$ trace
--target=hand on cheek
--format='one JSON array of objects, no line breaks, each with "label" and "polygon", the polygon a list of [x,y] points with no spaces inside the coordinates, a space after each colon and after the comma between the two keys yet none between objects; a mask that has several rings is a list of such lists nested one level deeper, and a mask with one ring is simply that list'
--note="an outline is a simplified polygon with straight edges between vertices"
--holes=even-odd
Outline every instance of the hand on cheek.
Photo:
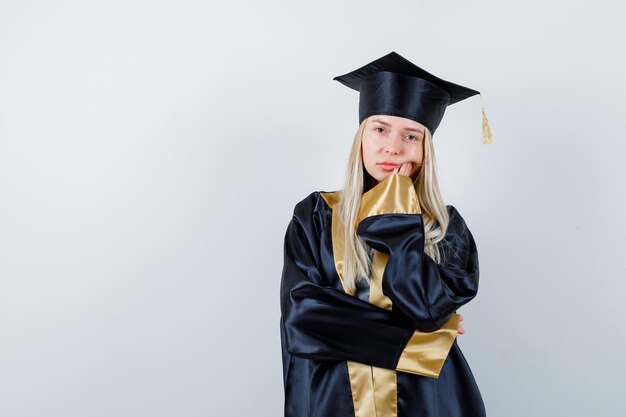
[{"label": "hand on cheek", "polygon": [[408,176],[410,176],[411,171],[412,167],[412,163],[411,162],[407,162],[402,164],[393,171],[394,174],[399,173],[397,174]]}]

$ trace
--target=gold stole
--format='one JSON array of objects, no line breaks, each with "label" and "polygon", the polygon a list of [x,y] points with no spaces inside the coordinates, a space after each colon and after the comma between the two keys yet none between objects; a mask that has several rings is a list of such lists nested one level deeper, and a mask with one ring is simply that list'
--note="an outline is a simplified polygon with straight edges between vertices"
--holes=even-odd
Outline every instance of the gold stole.
[{"label": "gold stole", "polygon": [[[382,416],[397,417],[397,383],[395,370],[376,367],[352,361],[347,361],[355,414],[355,417],[367,417]],[[332,243],[334,260],[338,274],[343,284],[344,235],[340,222],[338,208],[339,192],[321,194],[327,203],[332,209]],[[382,293],[382,276],[388,259],[388,255],[375,250],[372,262],[372,275],[370,279],[370,303],[386,309],[391,310],[392,304],[391,300]]]},{"label": "gold stole", "polygon": [[[423,332],[416,330],[404,349],[395,370],[376,367],[351,361],[347,361],[355,413],[355,417],[397,417],[397,377],[396,370],[437,378],[458,332],[460,314],[454,313],[448,321],[439,329],[433,332]],[[412,182],[409,177],[393,174],[363,195],[362,203],[357,223],[364,218],[373,215],[391,213],[407,213],[418,214],[422,212]],[[330,193],[320,193],[332,211],[332,241],[334,261],[339,278],[343,285],[344,241],[343,228],[339,218],[338,206],[340,195],[338,191]],[[388,310],[392,310],[392,301],[382,292],[382,278],[389,256],[374,249],[370,282],[369,303]]]}]

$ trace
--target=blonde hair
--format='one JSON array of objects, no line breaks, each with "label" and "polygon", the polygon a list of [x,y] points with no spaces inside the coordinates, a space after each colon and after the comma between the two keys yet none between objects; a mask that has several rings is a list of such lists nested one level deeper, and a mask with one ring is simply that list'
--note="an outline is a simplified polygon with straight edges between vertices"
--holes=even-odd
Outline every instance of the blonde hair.
[{"label": "blonde hair", "polygon": [[[362,155],[362,138],[365,125],[368,119],[366,118],[360,125],[355,135],[349,157],[344,187],[340,192],[339,212],[345,238],[343,277],[343,283],[345,291],[353,295],[356,291],[356,282],[361,279],[369,280],[371,269],[371,261],[368,255],[368,246],[355,232],[353,227],[360,209],[361,199],[364,192],[365,182],[365,173]],[[435,156],[432,144],[432,134],[426,127],[424,142],[424,161],[414,182],[421,208],[425,231],[424,252],[437,263],[441,263],[441,255],[438,243],[443,240],[449,221],[448,212],[441,196],[438,181]]]}]

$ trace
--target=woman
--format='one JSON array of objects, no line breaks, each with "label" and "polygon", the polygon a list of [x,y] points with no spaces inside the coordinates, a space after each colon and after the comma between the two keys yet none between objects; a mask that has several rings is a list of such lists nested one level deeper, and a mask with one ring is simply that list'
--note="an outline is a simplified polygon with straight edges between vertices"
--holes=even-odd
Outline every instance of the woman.
[{"label": "woman", "polygon": [[335,79],[360,92],[359,126],[352,145],[344,189],[333,192],[313,192],[297,204],[285,235],[284,262],[281,285],[281,328],[285,397],[285,416],[330,417],[426,417],[485,416],[485,408],[475,379],[456,341],[457,335],[463,331],[457,309],[474,298],[478,288],[478,260],[475,242],[461,215],[454,207],[443,203],[438,186],[435,161],[431,140],[447,105],[480,93],[437,78],[393,52],[365,66]]}]

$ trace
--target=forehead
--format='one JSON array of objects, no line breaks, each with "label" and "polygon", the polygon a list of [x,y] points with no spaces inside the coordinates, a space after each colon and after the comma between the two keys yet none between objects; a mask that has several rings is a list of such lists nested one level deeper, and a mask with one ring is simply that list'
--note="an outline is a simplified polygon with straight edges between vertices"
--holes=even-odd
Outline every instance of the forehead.
[{"label": "forehead", "polygon": [[368,118],[367,123],[375,123],[393,127],[401,129],[416,130],[424,133],[424,126],[420,123],[413,120],[401,117],[396,116],[384,115],[375,115]]}]

